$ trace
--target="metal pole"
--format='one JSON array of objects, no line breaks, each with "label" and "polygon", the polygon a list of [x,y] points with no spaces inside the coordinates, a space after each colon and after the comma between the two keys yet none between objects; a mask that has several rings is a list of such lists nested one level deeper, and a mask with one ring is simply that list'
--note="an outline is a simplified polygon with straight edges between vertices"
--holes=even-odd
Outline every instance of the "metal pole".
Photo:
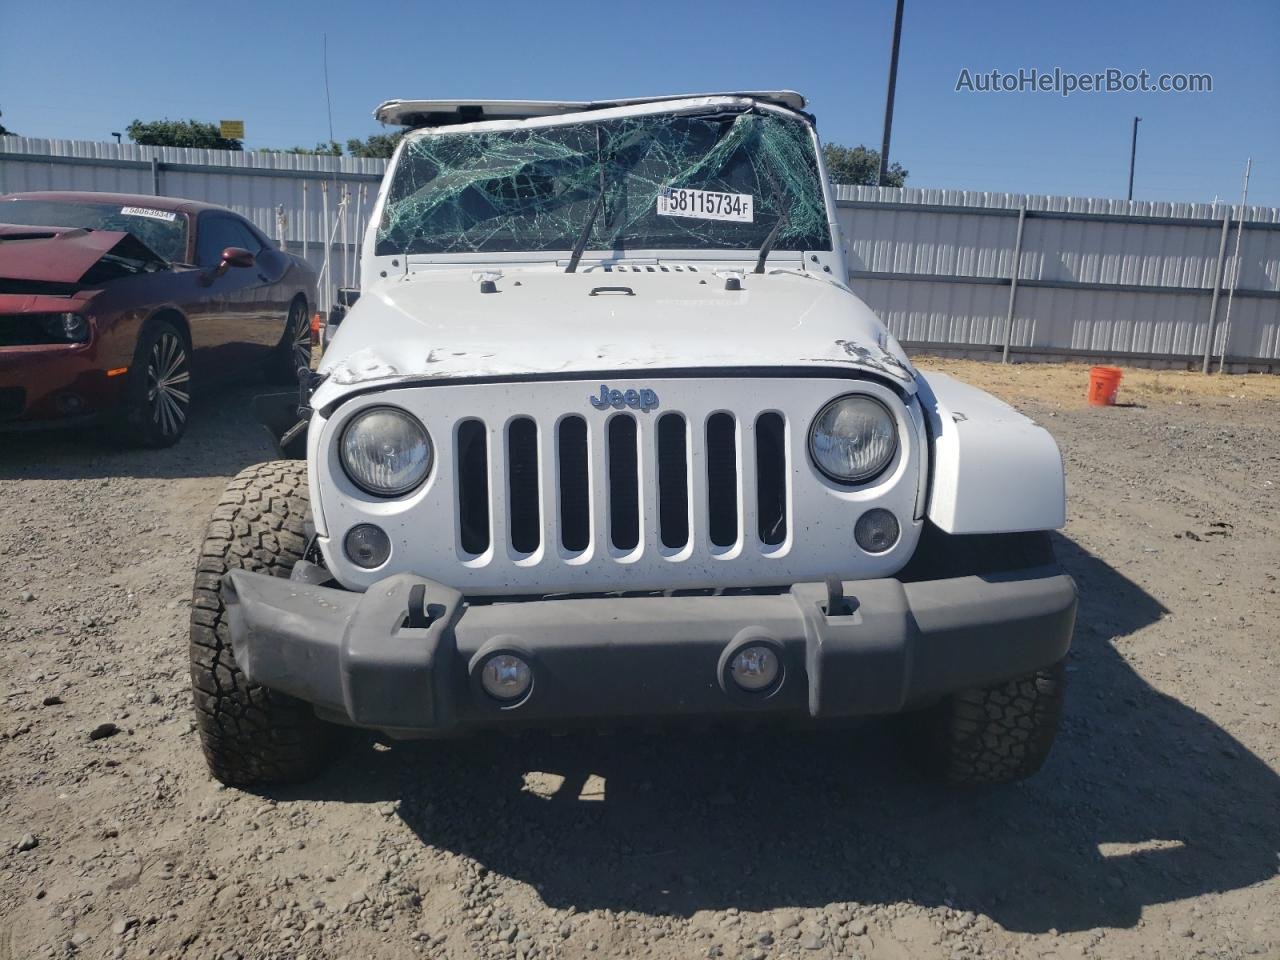
[{"label": "metal pole", "polygon": [[348,185],[343,183],[341,199],[339,205],[339,214],[341,226],[341,237],[343,260],[342,286],[350,287],[350,253],[348,241],[348,220],[350,196]]},{"label": "metal pole", "polygon": [[320,275],[321,286],[320,290],[324,312],[327,315],[331,307],[331,273],[330,269],[331,255],[331,249],[329,199],[329,185],[327,180],[322,180],[320,184],[322,197],[322,239],[324,243],[322,265]]},{"label": "metal pole", "polygon": [[308,245],[309,223],[307,213],[308,181],[302,181],[301,208],[302,259],[306,261],[308,253]]},{"label": "metal pole", "polygon": [[1215,276],[1208,321],[1208,327],[1203,359],[1202,374],[1208,374],[1210,370],[1212,346],[1216,329],[1216,312],[1219,301],[1225,264],[1225,255],[1231,221],[1231,212],[1229,207],[1224,216],[1217,261],[1215,269]]},{"label": "metal pole", "polygon": [[877,183],[883,185],[888,173],[891,132],[899,54],[899,50],[903,15],[904,0],[897,0],[888,81],[879,171]]},{"label": "metal pole", "polygon": [[1013,259],[1012,272],[1002,354],[1002,363],[1008,364],[1009,360],[1012,335],[1015,302],[1018,285],[1020,269],[1020,260],[1023,241],[1025,219],[1026,215],[1026,201],[1020,203]]},{"label": "metal pole", "polygon": [[1229,344],[1231,313],[1235,289],[1238,283],[1242,267],[1241,248],[1251,167],[1251,157],[1246,161],[1242,193],[1242,199],[1237,224],[1237,229],[1233,259],[1234,266],[1231,283],[1229,287],[1223,326],[1223,344],[1219,355],[1218,374],[1223,372]]},{"label": "metal pole", "polygon": [[161,196],[160,183],[160,174],[158,157],[150,157],[150,167],[153,195]]},{"label": "metal pole", "polygon": [[1133,191],[1138,125],[1142,119],[1136,115],[1133,120],[1132,130],[1131,153],[1129,172],[1128,197],[1127,198],[1130,203],[1133,199]]}]

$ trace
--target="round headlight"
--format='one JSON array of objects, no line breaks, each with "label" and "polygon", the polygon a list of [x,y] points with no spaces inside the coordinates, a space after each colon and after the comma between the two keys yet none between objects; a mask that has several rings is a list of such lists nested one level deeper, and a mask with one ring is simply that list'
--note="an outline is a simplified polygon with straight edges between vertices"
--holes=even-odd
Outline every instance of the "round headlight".
[{"label": "round headlight", "polygon": [[897,430],[894,418],[882,403],[867,396],[844,396],[829,403],[814,420],[809,439],[811,457],[819,471],[836,482],[850,484],[865,482],[880,474],[892,461],[897,449]]},{"label": "round headlight", "polygon": [[340,456],[343,468],[352,481],[366,492],[385,497],[398,496],[409,492],[421,484],[430,471],[433,453],[430,439],[424,427],[409,413],[393,407],[372,407],[358,414],[347,425],[340,440]]}]

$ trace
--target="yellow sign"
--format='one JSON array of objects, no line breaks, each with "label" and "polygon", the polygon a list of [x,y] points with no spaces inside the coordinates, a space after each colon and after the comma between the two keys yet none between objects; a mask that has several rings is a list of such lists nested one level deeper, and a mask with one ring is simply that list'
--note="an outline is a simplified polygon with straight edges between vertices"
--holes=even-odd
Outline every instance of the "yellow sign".
[{"label": "yellow sign", "polygon": [[244,130],[244,120],[220,120],[220,137],[227,139],[243,139],[245,135]]}]

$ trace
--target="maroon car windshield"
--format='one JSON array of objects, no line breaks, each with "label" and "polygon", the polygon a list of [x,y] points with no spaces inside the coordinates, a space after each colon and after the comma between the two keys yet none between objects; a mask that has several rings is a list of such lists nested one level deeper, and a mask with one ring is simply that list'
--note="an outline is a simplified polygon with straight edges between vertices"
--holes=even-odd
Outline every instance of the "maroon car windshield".
[{"label": "maroon car windshield", "polygon": [[20,225],[87,228],[95,230],[127,232],[139,239],[154,253],[171,262],[185,261],[187,246],[187,217],[175,212],[142,206],[123,205],[119,203],[81,202],[21,198],[0,202],[0,223]]}]

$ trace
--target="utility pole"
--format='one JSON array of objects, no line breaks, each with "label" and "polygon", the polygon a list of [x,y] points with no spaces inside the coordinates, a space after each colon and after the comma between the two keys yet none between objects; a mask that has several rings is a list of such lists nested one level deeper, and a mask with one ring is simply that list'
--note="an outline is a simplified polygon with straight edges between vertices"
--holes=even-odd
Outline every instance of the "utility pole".
[{"label": "utility pole", "polygon": [[122,141],[122,133],[111,131],[111,136],[115,137],[117,144],[120,145]]},{"label": "utility pole", "polygon": [[1127,199],[1131,202],[1133,198],[1133,191],[1138,125],[1141,120],[1137,115],[1133,119],[1130,163],[1129,172],[1128,195]]},{"label": "utility pole", "polygon": [[878,184],[883,185],[889,169],[889,155],[900,41],[903,15],[904,0],[897,0],[888,81],[881,153],[878,180]]}]

